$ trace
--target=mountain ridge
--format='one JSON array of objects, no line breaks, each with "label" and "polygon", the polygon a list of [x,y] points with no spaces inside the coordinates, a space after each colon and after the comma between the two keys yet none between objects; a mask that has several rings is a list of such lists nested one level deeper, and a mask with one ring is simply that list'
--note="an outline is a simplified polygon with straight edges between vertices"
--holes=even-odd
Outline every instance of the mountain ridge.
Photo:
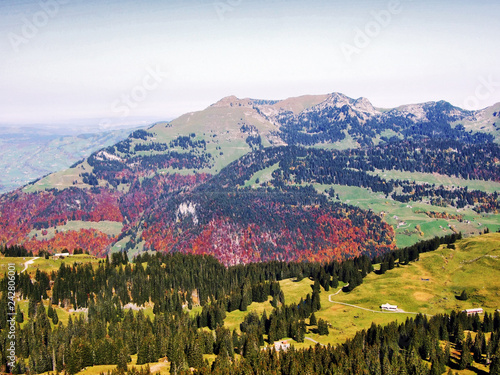
[{"label": "mountain ridge", "polygon": [[[495,108],[474,112],[463,110],[443,101],[422,103],[383,110],[375,108],[367,98],[352,99],[338,92],[325,95],[309,95],[277,101],[227,96],[201,111],[187,113],[169,122],[156,123],[146,129],[135,131],[125,140],[95,152],[69,169],[52,174],[19,190],[0,196],[0,243],[4,245],[23,244],[33,250],[85,247],[98,256],[113,251],[129,251],[132,255],[145,250],[207,253],[215,256],[227,265],[265,260],[308,260],[342,259],[364,254],[379,255],[394,248],[396,230],[403,225],[384,215],[386,210],[378,208],[376,213],[341,200],[336,192],[339,186],[350,186],[365,190],[379,201],[386,199],[394,205],[414,201],[423,207],[419,215],[430,215],[441,207],[451,210],[466,210],[468,217],[474,218],[484,211],[492,217],[486,223],[495,223],[500,206],[497,195],[488,192],[420,184],[374,175],[377,170],[397,170],[409,172],[434,173],[465,179],[483,179],[491,185],[500,182]],[[452,213],[448,220],[463,219],[464,215]],[[485,131],[485,121],[494,123]]]}]

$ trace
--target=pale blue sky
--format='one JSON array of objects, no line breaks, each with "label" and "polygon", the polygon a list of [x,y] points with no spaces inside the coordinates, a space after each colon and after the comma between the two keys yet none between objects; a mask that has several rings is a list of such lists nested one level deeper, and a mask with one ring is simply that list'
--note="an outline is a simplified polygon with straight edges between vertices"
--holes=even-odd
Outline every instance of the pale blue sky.
[{"label": "pale blue sky", "polygon": [[[62,123],[81,120],[111,124],[169,119],[190,111],[202,109],[225,96],[277,99],[306,94],[341,92],[353,97],[367,96],[378,107],[391,107],[410,103],[444,99],[457,106],[482,108],[500,101],[499,1],[437,1],[398,0],[388,1],[200,0],[156,1],[80,0],[1,0],[0,5],[0,124]],[[361,38],[359,30],[372,35]]]}]

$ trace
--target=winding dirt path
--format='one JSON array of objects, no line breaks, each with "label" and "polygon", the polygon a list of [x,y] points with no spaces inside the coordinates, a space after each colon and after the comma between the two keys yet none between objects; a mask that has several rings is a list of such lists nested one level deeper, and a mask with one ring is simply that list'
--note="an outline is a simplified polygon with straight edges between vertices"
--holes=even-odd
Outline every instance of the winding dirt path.
[{"label": "winding dirt path", "polygon": [[326,346],[325,345],[309,337],[304,337],[304,339],[308,340],[314,343],[319,344],[322,346]]},{"label": "winding dirt path", "polygon": [[26,271],[29,265],[32,265],[35,261],[36,260],[40,258],[41,257],[36,257],[24,263],[24,269],[19,273],[22,273]]}]

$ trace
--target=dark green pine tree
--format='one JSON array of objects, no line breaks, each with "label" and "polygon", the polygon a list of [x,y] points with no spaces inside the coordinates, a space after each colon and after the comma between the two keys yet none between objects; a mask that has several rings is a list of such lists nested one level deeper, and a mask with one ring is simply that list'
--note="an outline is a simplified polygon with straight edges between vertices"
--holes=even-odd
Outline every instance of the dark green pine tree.
[{"label": "dark green pine tree", "polygon": [[216,330],[216,338],[214,348],[214,353],[218,354],[225,349],[230,357],[234,358],[234,349],[232,335],[230,330],[224,327],[218,327]]},{"label": "dark green pine tree", "polygon": [[171,362],[170,373],[170,374],[174,375],[181,374],[185,374],[188,369],[187,361],[184,352],[181,352],[181,356],[177,358],[173,361]]},{"label": "dark green pine tree", "polygon": [[320,293],[320,283],[318,279],[317,278],[314,282],[313,287],[312,285],[313,294],[316,290],[316,292]]},{"label": "dark green pine tree", "polygon": [[53,369],[52,364],[51,358],[45,346],[40,346],[38,349],[31,353],[30,357],[33,357],[35,361],[35,372],[37,373],[41,373],[49,371]]},{"label": "dark green pine tree", "polygon": [[464,289],[459,296],[457,298],[458,300],[465,301],[468,299],[468,295],[466,291]]},{"label": "dark green pine tree", "polygon": [[490,375],[500,375],[500,345],[495,354],[492,358],[490,366]]},{"label": "dark green pine tree", "polygon": [[52,308],[52,304],[49,303],[47,311],[47,314],[48,318],[52,319],[53,317],[54,309]]},{"label": "dark green pine tree", "polygon": [[467,344],[467,341],[462,343],[462,351],[461,356],[459,362],[459,368],[462,370],[467,368],[472,364],[473,360],[473,358],[470,352],[470,348]]},{"label": "dark green pine tree", "polygon": [[398,375],[408,375],[408,372],[406,368],[403,356],[397,353],[393,353],[395,354],[392,356],[391,365],[392,367],[394,372]]},{"label": "dark green pine tree", "polygon": [[439,375],[445,372],[445,367],[447,360],[445,353],[442,349],[439,342],[436,338],[433,342],[433,347],[430,354],[431,368],[430,375]]},{"label": "dark green pine tree", "polygon": [[247,307],[250,305],[251,301],[251,299],[247,290],[244,290],[242,294],[242,295],[239,308],[240,311],[247,311]]},{"label": "dark green pine tree", "polygon": [[389,359],[387,355],[387,354],[383,356],[382,363],[382,371],[383,375],[395,375],[392,369],[392,367]]},{"label": "dark green pine tree", "polygon": [[[252,362],[256,360],[259,352],[258,339],[252,334],[245,334],[243,337],[243,357]],[[228,356],[226,351],[226,356]]]},{"label": "dark green pine tree", "polygon": [[310,317],[309,321],[309,325],[313,326],[318,324],[317,321],[316,317],[314,313],[315,312],[313,312]]},{"label": "dark green pine tree", "polygon": [[20,308],[18,304],[16,307],[16,319],[15,319],[18,324],[22,324],[24,321],[24,315]]},{"label": "dark green pine tree", "polygon": [[[233,330],[232,335],[232,340],[234,349],[235,347],[235,352],[241,354],[240,352],[241,346],[240,336],[238,334],[236,330]],[[265,311],[264,312],[265,314]]]},{"label": "dark green pine tree", "polygon": [[126,346],[122,346],[118,353],[117,360],[117,369],[121,372],[126,372],[127,370],[127,364],[129,360],[128,350]]},{"label": "dark green pine tree", "polygon": [[367,349],[366,356],[366,361],[368,368],[370,374],[377,375],[381,375],[381,365],[380,358],[379,347],[378,345],[376,346],[372,346]]},{"label": "dark green pine tree", "polygon": [[339,283],[337,275],[335,273],[332,278],[330,282],[330,286],[334,289],[336,289],[338,287]]},{"label": "dark green pine tree", "polygon": [[226,350],[222,350],[222,351],[216,358],[212,366],[212,373],[217,374],[230,374],[231,366],[231,362],[228,354]]},{"label": "dark green pine tree", "polygon": [[300,343],[304,342],[306,330],[306,325],[304,320],[301,320],[299,323],[298,328],[297,335],[295,338],[296,341]]},{"label": "dark green pine tree", "polygon": [[186,356],[184,350],[185,350],[186,338],[182,336],[178,333],[179,334],[174,334],[169,345],[168,356],[169,361],[171,362],[171,374],[176,373],[172,369],[178,371],[187,370],[188,366]]},{"label": "dark green pine tree", "polygon": [[393,257],[394,256],[390,256],[389,258],[388,265],[388,269],[390,270],[394,269],[395,265],[395,261]]},{"label": "dark green pine tree", "polygon": [[[7,313],[11,311],[8,310],[7,298],[2,297],[1,299],[0,297],[0,330],[4,331],[3,330],[7,327],[7,319],[4,318],[7,317]],[[5,295],[5,291],[4,294],[2,295]]]},{"label": "dark green pine tree", "polygon": [[388,270],[389,266],[387,262],[382,262],[380,265],[379,274],[383,274]]},{"label": "dark green pine tree", "polygon": [[324,320],[320,318],[318,321],[318,334],[321,335],[327,335],[329,334],[328,323]]},{"label": "dark green pine tree", "polygon": [[285,305],[285,295],[283,291],[281,290],[280,289],[278,296],[279,302],[281,305]]},{"label": "dark green pine tree", "polygon": [[460,349],[460,346],[464,340],[465,338],[465,336],[462,324],[463,323],[459,322],[458,323],[455,328],[454,335],[454,341]]},{"label": "dark green pine tree", "polygon": [[137,365],[143,364],[151,362],[155,362],[157,360],[156,351],[155,339],[151,332],[145,337],[144,337],[139,344],[139,347],[137,361]]},{"label": "dark green pine tree", "polygon": [[483,332],[487,333],[493,331],[494,321],[492,316],[486,312],[484,316],[483,325]]},{"label": "dark green pine tree", "polygon": [[34,317],[36,313],[37,303],[34,298],[30,298],[29,301],[28,310],[28,314],[29,318],[33,318]]},{"label": "dark green pine tree", "polygon": [[83,341],[80,345],[79,352],[81,360],[81,364],[82,368],[87,367],[93,366],[94,365],[93,356],[93,351],[90,342],[86,341]]},{"label": "dark green pine tree", "polygon": [[319,292],[315,290],[313,293],[312,298],[312,311],[319,311],[321,308],[321,304],[320,299]]},{"label": "dark green pine tree", "polygon": [[[270,321],[269,324],[269,328],[267,331],[269,344],[271,344],[275,342],[273,341],[279,340],[278,328],[277,319],[275,315],[271,315]],[[247,339],[246,335],[244,338]],[[246,344],[246,341],[243,343]],[[244,344],[243,347],[244,349]]]},{"label": "dark green pine tree", "polygon": [[473,357],[475,362],[480,363],[482,359],[483,350],[482,352],[484,337],[483,332],[479,331],[476,336],[472,347]]},{"label": "dark green pine tree", "polygon": [[[470,332],[468,332],[466,339],[466,344],[469,349],[470,352],[472,349],[473,343],[472,336]],[[475,313],[475,317],[478,317],[477,313],[476,315]]]},{"label": "dark green pine tree", "polygon": [[203,361],[202,344],[199,342],[200,338],[196,337],[193,341],[189,346],[188,349],[187,358],[188,366],[191,367],[195,368],[199,368],[203,365]]},{"label": "dark green pine tree", "polygon": [[500,328],[500,313],[499,311],[495,311],[493,318],[493,330],[499,330]]},{"label": "dark green pine tree", "polygon": [[101,365],[107,365],[116,364],[117,360],[116,361],[118,351],[114,343],[111,339],[106,337],[101,339],[97,341],[95,349],[96,357],[96,364]]},{"label": "dark green pine tree", "polygon": [[56,309],[53,309],[53,312],[52,321],[54,325],[57,325],[59,322],[58,314]]},{"label": "dark green pine tree", "polygon": [[68,374],[72,375],[75,374],[81,370],[81,362],[79,357],[76,346],[73,342],[67,349],[65,355],[64,354],[65,360],[65,370]]}]

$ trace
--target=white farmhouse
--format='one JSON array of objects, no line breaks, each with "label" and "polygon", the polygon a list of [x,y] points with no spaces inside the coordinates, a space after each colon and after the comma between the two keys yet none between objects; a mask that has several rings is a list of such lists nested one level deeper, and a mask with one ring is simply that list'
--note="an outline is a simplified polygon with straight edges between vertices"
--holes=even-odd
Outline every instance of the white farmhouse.
[{"label": "white farmhouse", "polygon": [[380,306],[382,310],[387,311],[397,311],[397,306],[395,305],[391,305],[387,303],[385,304],[384,304]]}]

